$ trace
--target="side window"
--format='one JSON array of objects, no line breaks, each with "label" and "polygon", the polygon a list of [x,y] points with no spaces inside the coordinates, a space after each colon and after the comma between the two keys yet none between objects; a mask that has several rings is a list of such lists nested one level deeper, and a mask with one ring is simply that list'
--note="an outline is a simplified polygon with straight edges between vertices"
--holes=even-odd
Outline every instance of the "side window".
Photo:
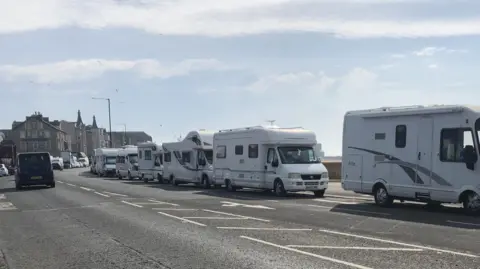
[{"label": "side window", "polygon": [[467,146],[471,146],[475,147],[473,141],[473,133],[471,129],[459,128],[454,128],[450,129],[442,129],[441,133],[440,158],[441,162],[463,162],[463,149]]},{"label": "side window", "polygon": [[268,150],[267,157],[267,163],[272,163],[273,159],[274,161],[275,154],[275,150],[273,148],[269,148]]},{"label": "side window", "polygon": [[161,155],[156,155],[158,156],[155,156],[154,166],[160,166],[161,164]]},{"label": "side window", "polygon": [[140,159],[144,158],[142,156],[143,151],[141,149],[138,153],[139,160]]},{"label": "side window", "polygon": [[183,163],[190,163],[191,159],[191,152],[189,151],[186,151],[182,152],[182,159]]},{"label": "side window", "polygon": [[248,157],[251,158],[258,158],[258,144],[250,144],[248,147]]},{"label": "side window", "polygon": [[152,154],[151,150],[145,150],[144,157],[145,160],[152,160]]},{"label": "side window", "polygon": [[406,125],[397,125],[395,131],[395,144],[396,148],[404,148],[406,147],[407,129]]},{"label": "side window", "polygon": [[235,148],[235,155],[243,155],[243,145],[236,145]]},{"label": "side window", "polygon": [[171,161],[171,154],[170,152],[166,152],[165,154],[164,152],[164,161],[170,163]]},{"label": "side window", "polygon": [[219,158],[226,158],[226,146],[217,146],[216,153],[216,157]]}]

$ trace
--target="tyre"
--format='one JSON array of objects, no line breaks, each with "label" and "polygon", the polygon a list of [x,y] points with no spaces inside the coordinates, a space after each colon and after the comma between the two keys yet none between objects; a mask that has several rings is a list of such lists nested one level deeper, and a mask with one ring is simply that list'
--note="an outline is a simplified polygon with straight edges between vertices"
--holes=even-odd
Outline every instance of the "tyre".
[{"label": "tyre", "polygon": [[22,188],[23,187],[19,184],[16,184],[15,186],[16,190],[21,190]]},{"label": "tyre", "polygon": [[233,185],[231,181],[232,180],[226,179],[225,184],[225,188],[226,186],[227,191],[232,192],[236,191],[236,189]]},{"label": "tyre", "polygon": [[211,186],[208,176],[204,175],[203,174],[202,180],[202,184],[204,188],[209,189]]},{"label": "tyre", "polygon": [[286,190],[285,190],[283,182],[279,179],[277,179],[274,184],[274,189],[275,195],[276,195],[280,197],[286,196]]},{"label": "tyre", "polygon": [[129,170],[128,175],[128,180],[133,180],[133,176],[132,178],[131,174]]},{"label": "tyre", "polygon": [[468,192],[470,193],[465,194],[462,202],[465,213],[469,215],[480,215],[480,196],[477,194],[473,192]]},{"label": "tyre", "polygon": [[159,174],[157,174],[157,179],[159,183],[164,183],[163,177]]},{"label": "tyre", "polygon": [[313,192],[315,197],[324,197],[325,191],[327,190],[323,189],[325,190],[321,190],[315,191]]},{"label": "tyre", "polygon": [[55,188],[55,182],[54,182],[50,184],[49,187],[51,188]]},{"label": "tyre", "polygon": [[380,185],[376,187],[374,191],[374,196],[375,202],[378,206],[385,207],[389,207],[393,205],[394,199],[389,195],[387,190],[385,186],[384,185]]}]

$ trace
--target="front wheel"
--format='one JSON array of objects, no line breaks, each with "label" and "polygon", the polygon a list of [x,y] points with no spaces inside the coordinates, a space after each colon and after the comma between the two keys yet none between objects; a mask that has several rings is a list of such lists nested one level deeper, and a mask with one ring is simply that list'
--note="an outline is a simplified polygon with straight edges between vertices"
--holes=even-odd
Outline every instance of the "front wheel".
[{"label": "front wheel", "polygon": [[480,214],[480,197],[478,194],[472,192],[468,194],[467,194],[463,200],[463,207],[466,213],[470,215],[475,215]]},{"label": "front wheel", "polygon": [[232,192],[236,191],[236,189],[233,185],[231,181],[228,178],[225,183],[225,188],[226,186],[227,191]]},{"label": "front wheel", "polygon": [[274,186],[274,190],[276,195],[281,197],[286,195],[286,190],[285,190],[283,182],[280,180],[276,180]]},{"label": "front wheel", "polygon": [[376,188],[375,187],[374,196],[375,202],[378,206],[385,207],[390,207],[392,204],[393,206],[394,198],[389,195],[387,189],[382,185]]},{"label": "front wheel", "polygon": [[203,176],[202,183],[203,187],[207,189],[209,189],[211,186],[208,176],[204,175],[206,176]]},{"label": "front wheel", "polygon": [[320,190],[316,191],[313,192],[315,197],[324,197],[325,192],[325,188],[324,190]]},{"label": "front wheel", "polygon": [[157,174],[157,178],[158,182],[163,184],[164,182],[163,177],[159,174]]}]

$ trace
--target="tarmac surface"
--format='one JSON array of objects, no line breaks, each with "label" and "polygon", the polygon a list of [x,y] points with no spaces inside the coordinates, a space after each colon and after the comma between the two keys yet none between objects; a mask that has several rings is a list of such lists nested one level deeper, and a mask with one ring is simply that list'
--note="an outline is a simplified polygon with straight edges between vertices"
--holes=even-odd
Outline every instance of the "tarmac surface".
[{"label": "tarmac surface", "polygon": [[290,194],[286,197],[277,197],[271,192],[243,190],[231,193],[221,189],[205,189],[191,185],[177,186],[97,177],[80,168],[56,172],[56,188],[33,187],[20,191],[15,191],[13,177],[0,177],[0,269],[13,269],[156,268],[200,269],[229,268],[255,268],[259,269],[280,268],[328,268],[357,268],[361,269],[380,268],[401,269],[436,268],[480,268],[480,218],[463,215],[458,205],[429,209],[418,203],[398,203],[392,208],[380,208],[374,205],[372,197],[343,191],[338,183],[331,183],[324,198],[317,198],[309,193]]}]

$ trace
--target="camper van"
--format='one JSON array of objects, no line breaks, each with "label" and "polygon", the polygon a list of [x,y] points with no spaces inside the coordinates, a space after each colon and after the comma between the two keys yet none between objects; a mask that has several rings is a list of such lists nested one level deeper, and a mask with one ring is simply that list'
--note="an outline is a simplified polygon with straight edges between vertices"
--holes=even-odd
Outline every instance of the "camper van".
[{"label": "camper van", "polygon": [[388,107],[348,112],[345,114],[343,132],[342,183],[343,189],[373,195],[377,205],[390,206],[396,200],[414,200],[436,205],[443,203],[462,203],[467,212],[480,212],[480,167],[477,163],[479,151],[480,119],[480,107],[445,105],[428,106]]},{"label": "camper van", "polygon": [[119,149],[113,148],[97,148],[99,149],[95,149],[95,157],[96,165],[95,170],[99,176],[103,177],[104,176],[111,176],[115,175],[116,167],[115,168],[116,158]]},{"label": "camper van", "polygon": [[119,179],[126,177],[130,180],[138,177],[138,151],[137,146],[130,145],[126,145],[119,149],[117,154],[116,165],[116,174]]},{"label": "camper van", "polygon": [[213,158],[213,150],[212,146],[213,142],[213,131],[200,130],[198,131],[190,131],[182,141],[162,144],[164,155],[164,178],[168,179],[172,184],[176,185],[186,183],[202,184],[205,188],[209,188],[212,184],[213,166],[212,168]]},{"label": "camper van", "polygon": [[235,129],[223,130],[215,133],[213,141],[215,150],[214,161],[214,184],[225,184],[228,191],[234,191],[239,188],[252,188],[274,190],[277,195],[284,196],[287,192],[312,191],[317,197],[322,197],[327,189],[329,180],[328,171],[316,155],[316,136],[314,132],[300,128],[282,128],[275,126],[257,126]]},{"label": "camper van", "polygon": [[156,179],[163,184],[163,151],[161,145],[151,142],[145,142],[143,143],[139,143],[137,147],[138,151],[138,169],[139,177],[145,181],[147,181]]}]

